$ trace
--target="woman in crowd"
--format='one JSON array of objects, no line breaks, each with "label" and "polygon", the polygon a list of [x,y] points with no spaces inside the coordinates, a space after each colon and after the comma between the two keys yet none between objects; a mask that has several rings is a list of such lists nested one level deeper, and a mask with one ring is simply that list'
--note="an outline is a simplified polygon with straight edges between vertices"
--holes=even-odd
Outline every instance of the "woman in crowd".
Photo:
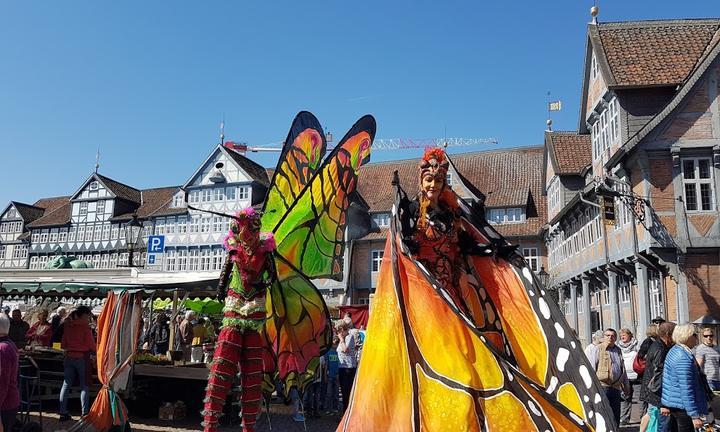
[{"label": "woman in crowd", "polygon": [[18,371],[18,353],[17,348],[13,342],[8,337],[10,321],[7,315],[0,313],[0,432],[4,431],[11,432],[14,424],[20,401],[17,381]]},{"label": "woman in crowd", "polygon": [[64,380],[60,394],[60,421],[66,421],[71,419],[67,409],[69,389],[76,384],[81,387],[81,401],[82,415],[86,415],[90,409],[89,398],[88,379],[90,364],[90,356],[96,349],[96,343],[90,325],[93,316],[90,308],[86,306],[78,306],[63,323],[64,328],[62,342],[62,347],[65,351],[64,370]]},{"label": "woman in crowd", "polygon": [[670,431],[687,432],[693,432],[703,424],[702,418],[708,413],[708,408],[704,386],[701,382],[701,373],[691,350],[699,343],[694,325],[690,324],[683,324],[675,327],[672,337],[675,344],[667,353],[663,370],[661,406],[663,414],[670,415]]},{"label": "woman in crowd", "polygon": [[31,326],[26,335],[27,342],[32,345],[36,345],[48,347],[51,345],[51,340],[53,332],[52,325],[48,320],[48,310],[41,310],[38,314],[38,320]]},{"label": "woman in crowd", "polygon": [[342,321],[336,327],[336,331],[339,341],[337,350],[339,361],[339,380],[343,404],[343,413],[349,406],[350,396],[357,367],[356,344],[355,337],[349,332],[350,327],[346,322]]},{"label": "woman in crowd", "polygon": [[720,390],[720,353],[717,346],[714,342],[714,330],[710,328],[702,328],[702,340],[695,350],[695,357],[704,374],[711,389],[715,391]]},{"label": "woman in crowd", "polygon": [[660,416],[660,410],[662,391],[662,385],[663,367],[668,350],[673,346],[672,336],[675,326],[673,322],[665,322],[659,325],[652,324],[653,332],[653,341],[648,348],[645,355],[646,363],[644,372],[642,376],[642,383],[640,393],[640,399],[648,409],[641,411],[644,413],[641,419],[640,432],[646,432],[651,416],[655,418],[657,422],[657,428],[655,432],[667,432],[668,416]]},{"label": "woman in crowd", "polygon": [[619,341],[615,344],[621,349],[625,368],[630,384],[629,389],[629,393],[623,393],[621,397],[621,407],[620,424],[623,425],[629,424],[631,419],[632,403],[634,391],[634,385],[639,384],[637,374],[633,368],[633,363],[638,351],[638,341],[634,337],[633,333],[627,328],[620,329]]}]

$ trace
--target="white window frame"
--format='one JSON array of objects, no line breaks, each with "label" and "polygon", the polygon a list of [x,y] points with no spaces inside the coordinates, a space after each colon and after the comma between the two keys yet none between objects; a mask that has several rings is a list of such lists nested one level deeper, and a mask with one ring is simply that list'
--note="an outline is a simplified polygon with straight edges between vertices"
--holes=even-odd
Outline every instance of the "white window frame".
[{"label": "white window frame", "polygon": [[88,202],[84,201],[85,202],[81,202],[79,206],[79,215],[82,216],[86,216],[88,212]]},{"label": "white window frame", "polygon": [[659,273],[653,270],[648,270],[648,289],[650,304],[650,314],[652,317],[659,316],[665,316],[662,285],[662,280]]},{"label": "white window frame", "polygon": [[232,186],[233,187],[227,187],[225,193],[226,202],[227,201],[232,201],[236,200],[236,187]]},{"label": "white window frame", "polygon": [[40,243],[47,243],[48,241],[48,230],[42,230],[40,236]]},{"label": "white window frame", "polygon": [[382,228],[383,227],[389,227],[390,225],[390,213],[384,212],[380,212],[382,213],[377,213],[373,214],[373,219],[377,226]]},{"label": "white window frame", "polygon": [[104,223],[102,226],[102,240],[104,240],[105,241],[110,239],[110,235],[111,229],[110,223]]},{"label": "white window frame", "polygon": [[239,186],[237,191],[237,195],[238,199],[242,200],[246,200],[249,199],[249,192],[250,188],[246,186]]},{"label": "white window frame", "polygon": [[539,261],[540,263],[540,257],[538,253],[538,247],[523,247],[522,250],[523,255],[530,268],[533,272],[538,272],[540,269]]},{"label": "white window frame", "polygon": [[381,266],[384,253],[384,250],[372,250],[371,253],[371,271],[372,273],[376,273],[380,271]]},{"label": "white window frame", "polygon": [[114,240],[118,239],[119,233],[119,225],[117,224],[112,224],[111,229],[111,239]]},{"label": "white window frame", "polygon": [[177,208],[182,207],[184,202],[184,198],[182,194],[176,194],[173,198],[173,202],[172,207]]},{"label": "white window frame", "polygon": [[225,200],[224,188],[215,188],[213,193],[215,202],[221,202]]},{"label": "white window frame", "polygon": [[[688,212],[698,213],[707,212],[715,212],[716,204],[714,181],[714,166],[710,157],[683,157],[681,160],[681,171],[683,186],[683,198],[685,207]],[[709,185],[710,195],[710,208],[707,209],[703,208],[701,189],[703,185]],[[687,185],[694,185],[695,209],[688,208],[688,198]],[[709,178],[700,178],[700,164],[701,160],[707,162],[708,166]],[[686,162],[692,162],[693,166],[692,178],[686,178]]]},{"label": "white window frame", "polygon": [[98,200],[96,206],[96,214],[99,216],[105,212],[105,200]]},{"label": "white window frame", "polygon": [[49,242],[52,243],[57,243],[58,237],[58,230],[56,229],[51,229],[49,235]]}]

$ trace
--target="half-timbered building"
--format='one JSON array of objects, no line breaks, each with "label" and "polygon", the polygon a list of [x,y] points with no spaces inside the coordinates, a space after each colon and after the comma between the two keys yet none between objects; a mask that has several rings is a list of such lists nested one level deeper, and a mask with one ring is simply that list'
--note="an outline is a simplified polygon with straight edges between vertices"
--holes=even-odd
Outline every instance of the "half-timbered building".
[{"label": "half-timbered building", "polygon": [[652,318],[658,316],[677,321],[711,322],[720,319],[720,307],[714,299],[720,294],[720,225],[718,221],[717,193],[720,170],[720,19],[593,23],[588,25],[579,127],[575,132],[545,131],[544,181],[547,197],[548,227],[545,234],[552,285],[559,289],[561,308],[582,339],[588,341],[592,331],[603,327],[629,328],[642,338]]}]

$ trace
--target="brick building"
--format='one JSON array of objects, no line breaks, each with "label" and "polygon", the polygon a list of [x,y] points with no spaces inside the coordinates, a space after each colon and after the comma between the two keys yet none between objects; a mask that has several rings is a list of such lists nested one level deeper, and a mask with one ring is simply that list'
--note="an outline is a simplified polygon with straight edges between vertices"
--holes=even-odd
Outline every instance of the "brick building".
[{"label": "brick building", "polygon": [[[517,245],[535,271],[546,265],[545,260],[546,255],[541,235],[542,228],[546,222],[546,205],[542,187],[543,147],[523,147],[501,150],[451,155],[453,162],[462,175],[486,196],[486,216],[510,242]],[[394,170],[398,172],[402,188],[411,196],[417,192],[419,184],[419,159],[374,163],[364,166],[360,172],[358,190],[368,206],[378,231],[353,242],[350,246],[350,264],[348,282],[349,303],[367,303],[370,295],[375,289],[389,227],[390,213],[394,198],[391,182]],[[448,174],[448,182],[461,197],[469,197],[468,192],[459,185],[457,174],[451,170]]]},{"label": "brick building", "polygon": [[[578,131],[568,132],[545,131],[544,184],[547,196],[548,227],[544,232],[552,284],[559,289],[560,303],[569,322],[587,342],[591,332],[602,327],[628,327],[642,338],[651,318],[659,315],[674,321],[709,322],[720,319],[720,306],[715,300],[720,292],[720,228],[717,203],[720,169],[720,19],[593,23],[588,25]],[[609,223],[600,205],[604,200],[614,200],[615,224]]]}]

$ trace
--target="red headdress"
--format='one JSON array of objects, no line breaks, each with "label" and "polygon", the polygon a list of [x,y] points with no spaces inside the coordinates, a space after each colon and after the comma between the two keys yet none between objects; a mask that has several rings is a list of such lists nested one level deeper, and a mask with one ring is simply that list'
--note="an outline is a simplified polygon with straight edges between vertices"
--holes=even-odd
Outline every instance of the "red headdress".
[{"label": "red headdress", "polygon": [[[235,215],[235,217],[231,223],[230,232],[225,236],[224,243],[226,250],[236,249],[238,252],[242,251],[242,244],[246,238],[243,237],[259,232],[261,224],[261,218],[262,214],[251,207],[247,207],[238,211]],[[272,233],[259,233],[260,241],[260,252],[271,251],[275,249],[275,241]],[[244,235],[240,236],[241,230]]]},{"label": "red headdress", "polygon": [[444,150],[438,146],[433,148],[427,148],[425,151],[419,167],[420,169],[420,177],[421,179],[428,174],[432,174],[435,178],[439,177],[444,180],[446,178],[449,166],[448,160]]}]

